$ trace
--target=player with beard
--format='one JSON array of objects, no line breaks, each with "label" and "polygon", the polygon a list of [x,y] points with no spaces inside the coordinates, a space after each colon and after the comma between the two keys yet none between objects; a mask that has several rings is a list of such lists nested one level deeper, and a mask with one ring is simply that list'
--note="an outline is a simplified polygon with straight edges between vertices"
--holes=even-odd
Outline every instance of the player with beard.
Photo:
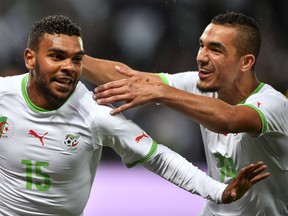
[{"label": "player with beard", "polygon": [[21,75],[0,78],[0,214],[4,216],[9,215],[31,216],[36,215],[46,216],[57,215],[77,216],[82,215],[91,191],[92,186],[104,145],[115,150],[129,168],[141,163],[143,166],[182,188],[217,202],[229,203],[238,199],[250,189],[252,185],[269,176],[269,173],[260,174],[267,167],[261,162],[249,165],[242,170],[234,181],[228,185],[213,180],[179,155],[162,145],[158,144],[139,127],[120,114],[113,116],[109,114],[111,107],[96,104],[92,98],[92,94],[79,80],[82,73],[82,63],[84,52],[81,30],[75,23],[65,16],[57,15],[45,17],[34,24],[28,39],[28,46],[24,53],[25,64],[29,72]]}]

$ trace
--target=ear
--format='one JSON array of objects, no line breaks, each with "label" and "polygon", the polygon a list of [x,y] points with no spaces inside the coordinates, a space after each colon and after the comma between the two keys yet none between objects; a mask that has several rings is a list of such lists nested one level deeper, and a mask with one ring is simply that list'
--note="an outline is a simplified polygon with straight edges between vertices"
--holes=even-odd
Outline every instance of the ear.
[{"label": "ear", "polygon": [[241,57],[242,58],[242,62],[241,69],[243,71],[253,70],[253,67],[255,63],[255,59],[256,60],[254,55],[250,54],[248,54]]},{"label": "ear", "polygon": [[35,52],[32,50],[28,48],[26,48],[24,52],[24,57],[26,68],[29,70],[33,70],[35,65]]}]

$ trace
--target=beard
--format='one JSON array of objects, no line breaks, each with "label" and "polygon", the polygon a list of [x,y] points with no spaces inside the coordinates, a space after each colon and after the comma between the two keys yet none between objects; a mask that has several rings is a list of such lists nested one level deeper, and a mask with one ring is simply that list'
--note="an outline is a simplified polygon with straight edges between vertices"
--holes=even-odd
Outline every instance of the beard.
[{"label": "beard", "polygon": [[63,96],[55,94],[51,89],[47,80],[42,74],[44,72],[42,72],[40,64],[36,61],[35,68],[35,74],[37,74],[37,78],[35,80],[35,85],[36,85],[38,90],[38,94],[49,104],[55,107],[59,107],[63,104],[64,104],[67,99],[67,96]]},{"label": "beard", "polygon": [[213,86],[204,87],[199,84],[199,81],[196,86],[198,90],[202,93],[213,93],[218,91],[219,89],[219,87]]}]

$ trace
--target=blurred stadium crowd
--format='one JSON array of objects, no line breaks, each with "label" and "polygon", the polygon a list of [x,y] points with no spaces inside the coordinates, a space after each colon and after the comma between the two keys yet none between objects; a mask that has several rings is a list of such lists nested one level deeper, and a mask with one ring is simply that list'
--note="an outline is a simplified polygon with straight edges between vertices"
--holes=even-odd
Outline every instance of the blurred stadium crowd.
[{"label": "blurred stadium crowd", "polygon": [[[288,15],[286,11],[288,7],[288,1],[281,0],[176,0],[67,0],[0,0],[0,76],[22,73],[26,72],[23,60],[23,52],[26,47],[27,39],[31,26],[35,21],[45,16],[55,14],[62,14],[70,17],[80,24],[83,30],[84,47],[87,54],[96,57],[124,62],[136,69],[155,72],[168,72],[172,73],[189,70],[197,70],[195,58],[198,50],[199,42],[199,37],[206,26],[215,15],[227,11],[235,11],[244,13],[256,19],[262,33],[262,49],[256,67],[256,72],[261,81],[268,83],[287,95],[288,83]],[[205,159],[202,147],[202,142],[198,125],[181,115],[167,108],[152,104],[147,106],[133,109],[125,112],[126,116],[136,122],[160,143],[163,143],[184,156],[192,162],[203,162]],[[103,160],[113,160],[118,159],[111,150],[104,150],[103,155]],[[95,87],[83,80],[91,90]]]}]

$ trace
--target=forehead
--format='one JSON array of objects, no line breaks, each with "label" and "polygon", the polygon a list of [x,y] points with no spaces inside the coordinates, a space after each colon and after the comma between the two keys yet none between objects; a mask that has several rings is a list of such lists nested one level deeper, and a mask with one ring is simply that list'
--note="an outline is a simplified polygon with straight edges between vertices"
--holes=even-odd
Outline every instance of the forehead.
[{"label": "forehead", "polygon": [[57,49],[62,50],[66,52],[70,52],[74,53],[83,52],[84,48],[83,47],[83,42],[80,36],[70,36],[62,34],[51,34],[45,33],[40,41],[39,48],[39,50],[44,49],[48,50],[51,49]]},{"label": "forehead", "polygon": [[201,41],[205,43],[220,43],[224,45],[233,45],[233,41],[234,42],[237,35],[237,31],[235,28],[221,25],[218,25],[210,23],[205,29],[203,33],[200,38]]}]

